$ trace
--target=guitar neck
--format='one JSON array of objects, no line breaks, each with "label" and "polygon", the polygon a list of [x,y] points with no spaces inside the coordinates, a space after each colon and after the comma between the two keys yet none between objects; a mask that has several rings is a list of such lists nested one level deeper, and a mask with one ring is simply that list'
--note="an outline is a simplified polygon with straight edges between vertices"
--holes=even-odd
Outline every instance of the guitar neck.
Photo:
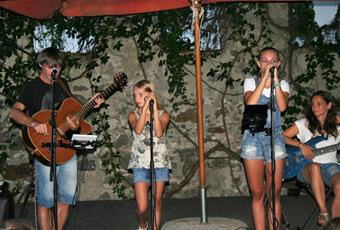
[{"label": "guitar neck", "polygon": [[[77,114],[80,118],[86,117],[85,116],[86,114],[93,109],[96,104],[95,99],[96,98],[91,98],[87,103],[83,105],[81,109]],[[110,96],[118,90],[115,84],[114,83],[102,91],[100,92],[101,96],[105,99],[109,98]]]},{"label": "guitar neck", "polygon": [[318,156],[329,153],[330,152],[336,151],[340,149],[340,143],[337,144],[328,146],[317,149],[314,152],[314,156]]},{"label": "guitar neck", "polygon": [[83,105],[81,109],[77,114],[79,118],[84,118],[87,113],[93,109],[96,104],[95,99],[93,99],[89,100],[86,104]]},{"label": "guitar neck", "polygon": [[[111,95],[117,91],[122,91],[122,90],[127,84],[127,77],[125,73],[120,73],[116,75],[115,74],[113,81],[113,83],[108,87],[102,91],[100,92],[100,96],[104,98],[105,99],[109,98]],[[78,111],[77,115],[79,118],[84,118],[87,113],[91,110],[93,109],[96,104],[95,98],[91,98],[87,103],[83,105],[79,112]]]}]

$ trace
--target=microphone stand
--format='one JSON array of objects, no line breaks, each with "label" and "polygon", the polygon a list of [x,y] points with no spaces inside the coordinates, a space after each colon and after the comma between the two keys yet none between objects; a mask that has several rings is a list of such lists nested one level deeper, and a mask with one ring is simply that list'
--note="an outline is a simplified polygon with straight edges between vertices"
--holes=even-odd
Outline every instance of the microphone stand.
[{"label": "microphone stand", "polygon": [[271,139],[270,144],[271,142],[271,164],[272,168],[271,173],[272,181],[271,185],[272,209],[272,224],[273,230],[276,230],[276,217],[275,196],[275,174],[276,170],[275,157],[275,113],[276,109],[274,97],[274,86],[273,82],[274,76],[274,66],[271,70],[270,68],[271,78],[270,98],[271,118]]},{"label": "microphone stand", "polygon": [[152,100],[151,99],[149,103],[150,117],[149,127],[150,129],[150,168],[151,188],[151,211],[150,209],[151,214],[151,218],[150,225],[151,223],[150,229],[153,230],[154,230],[155,212],[155,201],[156,197],[155,190],[155,172],[154,168],[153,149],[153,111],[154,101]]},{"label": "microphone stand", "polygon": [[53,185],[54,211],[54,225],[56,230],[58,229],[58,215],[57,198],[58,200],[57,192],[58,190],[57,185],[56,164],[56,154],[57,138],[56,119],[55,98],[55,85],[56,76],[58,72],[57,70],[53,70],[51,74],[52,82],[51,86],[52,102],[52,108],[50,120],[51,130],[51,144],[49,149],[50,149],[51,156],[50,175],[50,181],[53,181]]}]

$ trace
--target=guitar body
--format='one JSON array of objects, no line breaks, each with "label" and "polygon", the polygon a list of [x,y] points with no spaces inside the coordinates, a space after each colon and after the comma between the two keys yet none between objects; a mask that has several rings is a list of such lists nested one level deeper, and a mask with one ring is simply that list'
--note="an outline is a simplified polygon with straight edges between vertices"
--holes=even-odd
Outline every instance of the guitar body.
[{"label": "guitar body", "polygon": [[[87,103],[83,105],[73,98],[67,98],[62,103],[59,110],[56,113],[56,126],[57,130],[56,145],[56,164],[60,165],[70,160],[76,152],[76,149],[71,147],[71,138],[73,134],[87,134],[91,133],[92,129],[90,124],[86,122],[83,118],[96,105],[95,98],[90,99]],[[32,118],[47,125],[48,130],[47,135],[39,134],[31,127],[27,127],[24,129],[22,134],[25,146],[28,152],[32,154],[40,161],[45,164],[49,165],[51,160],[50,148],[52,129],[50,122],[52,110],[43,110],[34,114]],[[127,84],[127,77],[124,73],[120,73],[114,76],[113,83],[107,88],[100,92],[101,96],[106,99],[112,95],[115,91],[122,91]]]},{"label": "guitar body", "polygon": [[[79,102],[72,98],[66,98],[63,102],[60,108],[56,113],[57,138],[57,144],[60,143],[67,145],[69,145],[72,134],[86,134],[90,133],[92,129],[90,124],[85,121],[84,119],[78,118],[75,114],[81,110],[82,106]],[[48,164],[51,160],[51,155],[48,146],[43,146],[51,144],[51,138],[52,128],[50,124],[51,110],[43,110],[34,114],[32,118],[38,121],[47,125],[48,135],[39,134],[31,127],[27,127],[23,132],[23,138],[25,143],[26,149],[44,164]],[[72,158],[76,151],[76,150],[70,147],[56,146],[56,161],[57,165],[65,163]]]},{"label": "guitar body", "polygon": [[[287,158],[284,169],[284,173],[283,178],[285,179],[289,179],[293,178],[297,176],[300,170],[302,170],[305,165],[311,163],[312,163],[312,161],[305,158],[301,151],[299,147],[292,146],[290,145],[286,145]],[[322,141],[326,140],[326,138],[322,136],[318,136],[311,139],[305,143],[314,149],[316,149],[316,144]]]}]

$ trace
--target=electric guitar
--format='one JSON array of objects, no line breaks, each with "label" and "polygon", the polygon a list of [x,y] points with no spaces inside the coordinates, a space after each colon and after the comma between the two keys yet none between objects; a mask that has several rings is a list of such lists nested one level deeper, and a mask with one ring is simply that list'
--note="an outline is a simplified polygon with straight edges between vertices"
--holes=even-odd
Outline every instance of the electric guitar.
[{"label": "electric guitar", "polygon": [[[67,98],[62,103],[60,107],[56,112],[57,141],[56,146],[56,164],[60,165],[71,159],[76,152],[76,149],[70,147],[70,140],[73,134],[87,134],[91,133],[92,129],[91,125],[83,119],[88,112],[96,106],[95,98],[89,100],[86,104],[82,105],[75,98]],[[24,127],[22,134],[23,139],[26,150],[43,163],[48,165],[51,161],[50,147],[51,145],[51,136],[52,128],[50,124],[50,119],[52,112],[51,110],[41,110],[31,117],[41,123],[45,123],[47,125],[48,135],[40,134],[35,131],[33,127]],[[112,84],[104,90],[100,92],[101,96],[107,99],[114,93],[117,91],[122,91],[127,84],[127,76],[123,73],[119,73],[113,76],[113,84]]]},{"label": "electric guitar", "polygon": [[[297,176],[299,171],[303,169],[304,165],[311,163],[312,161],[305,158],[301,151],[299,147],[292,146],[290,145],[286,145],[287,158],[284,169],[284,173],[283,178],[285,179],[289,179],[293,178]],[[324,147],[318,148],[316,148],[316,144],[322,141],[326,140],[326,138],[322,136],[318,136],[311,139],[304,144],[306,144],[313,148],[314,150],[313,152],[314,156],[318,156],[326,154],[340,149],[340,143]]]}]

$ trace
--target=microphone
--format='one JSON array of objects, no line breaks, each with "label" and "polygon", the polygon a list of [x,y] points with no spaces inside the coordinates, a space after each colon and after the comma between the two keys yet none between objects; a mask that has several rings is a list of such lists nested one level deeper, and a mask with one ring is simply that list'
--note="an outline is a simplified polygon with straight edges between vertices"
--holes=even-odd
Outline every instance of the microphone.
[{"label": "microphone", "polygon": [[58,73],[58,69],[57,68],[53,68],[52,73],[51,71],[51,76],[52,78],[56,76]]},{"label": "microphone", "polygon": [[270,67],[270,73],[272,79],[274,76],[274,68],[276,67],[272,67],[271,69]]},{"label": "microphone", "polygon": [[149,103],[149,107],[150,111],[153,111],[154,101],[153,99],[150,99]]},{"label": "microphone", "polygon": [[153,108],[153,104],[155,103],[152,98],[149,102],[149,106],[151,111]]}]

